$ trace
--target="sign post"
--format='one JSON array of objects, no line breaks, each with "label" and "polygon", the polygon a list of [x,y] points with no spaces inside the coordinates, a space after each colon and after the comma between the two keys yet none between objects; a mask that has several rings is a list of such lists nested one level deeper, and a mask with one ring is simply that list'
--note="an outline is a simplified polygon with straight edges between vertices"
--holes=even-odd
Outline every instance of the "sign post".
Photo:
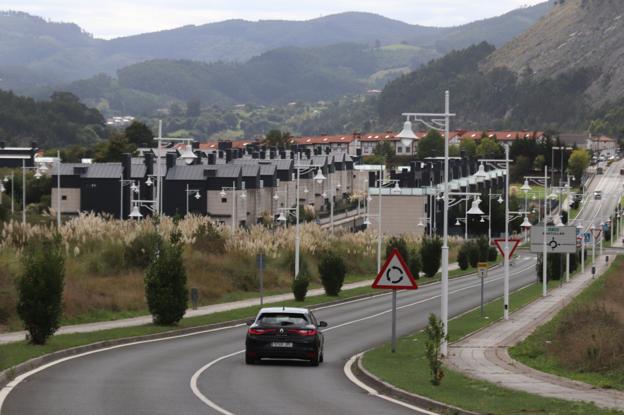
[{"label": "sign post", "polygon": [[482,318],[484,315],[484,281],[487,276],[488,270],[488,263],[486,262],[481,262],[479,263],[478,264],[478,268],[480,279],[481,284],[480,285],[481,289],[480,308],[480,312]]},{"label": "sign post", "polygon": [[398,250],[394,248],[382,267],[371,288],[380,289],[392,289],[392,322],[391,347],[392,353],[396,353],[396,320],[397,298],[397,290],[412,290],[418,288],[416,282],[403,258],[401,256]]},{"label": "sign post", "polygon": [[575,226],[535,226],[531,228],[531,252],[536,253],[542,253],[543,257],[543,295],[547,296],[547,269],[546,264],[548,259],[547,257],[548,253],[567,254],[576,252],[577,244],[576,237],[577,231]]},{"label": "sign post", "polygon": [[260,254],[258,254],[256,259],[257,261],[257,266],[259,279],[260,301],[260,305],[263,306],[263,272],[265,268],[265,263],[264,256],[261,252]]}]

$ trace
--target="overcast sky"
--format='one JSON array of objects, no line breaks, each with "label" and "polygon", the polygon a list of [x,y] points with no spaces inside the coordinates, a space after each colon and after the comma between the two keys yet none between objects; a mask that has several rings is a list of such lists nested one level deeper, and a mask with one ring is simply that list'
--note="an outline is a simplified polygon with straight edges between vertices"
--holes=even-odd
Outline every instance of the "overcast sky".
[{"label": "overcast sky", "polygon": [[250,20],[275,19],[304,20],[346,11],[362,11],[375,13],[413,24],[433,26],[451,26],[499,15],[522,6],[538,4],[545,0],[136,0],[130,1],[114,0],[4,0],[0,4],[1,10],[19,10],[53,20],[76,23],[96,37],[109,38],[173,28],[190,24],[201,24],[235,18]]}]

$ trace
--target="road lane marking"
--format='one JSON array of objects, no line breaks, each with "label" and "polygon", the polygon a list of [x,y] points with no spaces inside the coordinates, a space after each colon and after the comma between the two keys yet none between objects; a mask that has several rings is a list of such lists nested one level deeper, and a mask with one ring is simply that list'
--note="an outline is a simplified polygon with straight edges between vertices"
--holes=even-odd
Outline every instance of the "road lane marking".
[{"label": "road lane marking", "polygon": [[404,407],[419,413],[426,415],[440,415],[438,414],[390,397],[380,393],[375,389],[362,382],[356,377],[351,369],[356,360],[362,356],[364,352],[361,352],[351,357],[344,366],[343,371],[348,379],[357,386],[366,391],[369,395],[383,399],[390,402]]},{"label": "road lane marking", "polygon": [[[193,374],[190,381],[190,388],[194,395],[212,409],[224,415],[235,415],[235,414],[220,406],[203,394],[197,385],[199,377],[211,367],[222,361],[241,354],[245,352],[245,349],[222,356],[208,363]],[[382,316],[391,312],[393,310],[389,309],[381,312],[324,329],[323,332],[327,332],[364,321]],[[441,297],[439,294],[434,296],[401,306],[396,308],[399,310],[415,306]],[[456,293],[481,286],[481,282],[461,288],[449,292],[449,296]],[[488,280],[485,284],[491,284],[497,281],[504,279],[504,276]],[[509,276],[520,274],[530,269],[530,266],[519,270]],[[397,403],[403,406],[408,405],[398,401]]]}]

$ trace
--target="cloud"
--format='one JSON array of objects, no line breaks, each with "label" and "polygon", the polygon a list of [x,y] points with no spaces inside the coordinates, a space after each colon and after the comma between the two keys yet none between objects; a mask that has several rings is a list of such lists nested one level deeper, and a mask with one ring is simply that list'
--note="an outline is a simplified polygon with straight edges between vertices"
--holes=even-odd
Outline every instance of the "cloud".
[{"label": "cloud", "polygon": [[97,37],[110,38],[173,28],[190,24],[201,24],[237,18],[249,20],[281,19],[288,20],[304,20],[346,11],[367,11],[409,23],[433,26],[451,26],[498,15],[526,4],[531,5],[539,3],[544,0],[438,0],[433,2],[429,0],[347,0],[208,0],[135,0],[131,1],[113,0],[98,2],[82,0],[4,0],[2,8],[6,10],[20,10],[56,21],[73,22]]}]

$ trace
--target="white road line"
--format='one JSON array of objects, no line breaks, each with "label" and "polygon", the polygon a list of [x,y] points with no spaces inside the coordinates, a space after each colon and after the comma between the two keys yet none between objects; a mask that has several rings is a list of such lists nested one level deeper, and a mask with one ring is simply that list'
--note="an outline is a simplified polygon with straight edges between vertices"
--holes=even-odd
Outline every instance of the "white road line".
[{"label": "white road line", "polygon": [[[200,376],[209,368],[222,361],[245,352],[245,350],[242,350],[220,357],[212,361],[205,365],[193,374],[190,381],[190,387],[194,395],[208,406],[218,412],[224,415],[236,415],[231,412],[223,408],[210,399],[199,390],[197,383]],[[382,316],[391,312],[393,310],[389,309],[372,315],[350,321],[324,329],[323,332],[327,332],[364,321]],[[439,298],[440,294],[398,307],[397,310],[408,308]],[[449,292],[450,295],[473,288],[480,287],[480,283],[454,290]],[[504,277],[493,278],[485,282],[486,285],[502,280]],[[529,267],[518,270],[511,275],[516,275],[530,269]],[[397,400],[397,403],[403,406],[408,405]],[[387,399],[393,401],[391,397]]]},{"label": "white road line", "polygon": [[351,357],[344,366],[343,371],[348,379],[357,386],[366,391],[369,395],[380,398],[393,403],[404,407],[424,415],[438,415],[438,414],[390,397],[380,393],[359,380],[354,374],[351,368],[357,359],[363,355],[363,352]]}]

